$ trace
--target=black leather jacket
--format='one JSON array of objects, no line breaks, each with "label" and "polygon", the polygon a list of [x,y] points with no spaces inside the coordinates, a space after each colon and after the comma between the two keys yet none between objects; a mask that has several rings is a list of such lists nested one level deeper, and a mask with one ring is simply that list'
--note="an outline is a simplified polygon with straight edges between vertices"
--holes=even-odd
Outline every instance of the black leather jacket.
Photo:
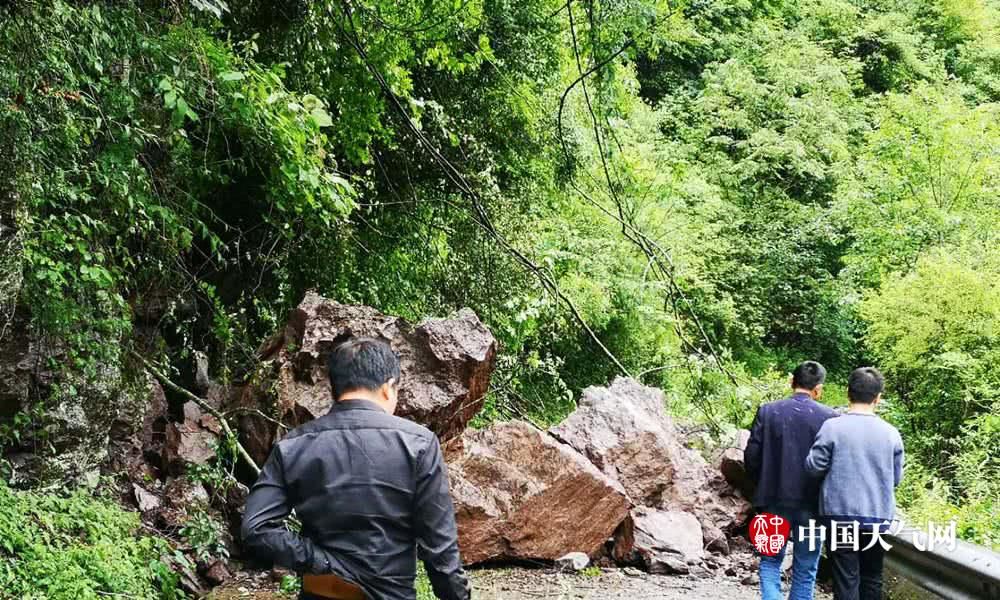
[{"label": "black leather jacket", "polygon": [[[275,446],[247,500],[241,531],[246,550],[255,558],[305,573],[333,573],[362,587],[371,600],[413,600],[417,557],[423,560],[437,597],[443,600],[468,600],[472,595],[460,561],[453,505],[449,491],[447,471],[436,435],[420,425],[385,413],[376,404],[362,400],[347,400],[336,403],[329,413],[290,432]],[[301,534],[290,531],[283,522],[293,509],[301,523]]]}]

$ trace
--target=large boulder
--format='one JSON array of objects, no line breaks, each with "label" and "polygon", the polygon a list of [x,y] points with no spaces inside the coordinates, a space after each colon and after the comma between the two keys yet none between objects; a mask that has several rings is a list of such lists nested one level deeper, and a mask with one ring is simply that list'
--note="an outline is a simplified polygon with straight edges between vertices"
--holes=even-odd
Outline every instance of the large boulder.
[{"label": "large boulder", "polygon": [[427,426],[445,441],[461,434],[468,422],[481,408],[495,364],[496,342],[489,331],[471,310],[464,308],[448,319],[430,319],[414,326],[401,318],[385,315],[370,307],[341,304],[309,292],[298,307],[291,312],[286,327],[264,344],[260,352],[262,364],[248,385],[235,391],[235,407],[244,409],[240,424],[241,439],[255,460],[263,461],[278,435],[277,420],[290,428],[325,414],[333,402],[326,369],[327,356],[336,345],[353,336],[369,336],[385,340],[401,358],[402,383],[397,414]]},{"label": "large boulder", "polygon": [[685,456],[672,422],[666,413],[663,395],[659,389],[644,386],[631,379],[618,377],[607,387],[592,386],[584,390],[576,411],[560,424],[550,430],[553,435],[583,454],[603,472],[623,486],[633,503],[650,506],[663,506],[669,499],[672,480]]},{"label": "large boulder", "polygon": [[636,563],[644,565],[650,572],[663,573],[688,573],[690,564],[696,563],[702,558],[703,538],[703,531],[698,519],[691,513],[680,511],[662,511],[645,507],[636,508],[619,531],[613,551],[615,559],[623,563]]},{"label": "large boulder", "polygon": [[667,511],[677,511],[691,513],[710,531],[734,531],[749,517],[750,505],[700,453],[684,446],[682,436],[666,411],[662,390],[643,385],[631,379],[618,377],[608,387],[591,387],[584,390],[576,411],[561,424],[551,429],[552,434],[586,456],[606,475],[624,488],[636,505]]},{"label": "large boulder", "polygon": [[446,454],[459,531],[459,541],[464,561],[469,564],[487,561],[536,559],[555,560],[571,552],[580,551],[592,555],[598,552],[628,514],[630,503],[621,487],[602,473],[582,455],[525,422],[514,421],[494,425],[484,430],[467,432],[448,446]]}]

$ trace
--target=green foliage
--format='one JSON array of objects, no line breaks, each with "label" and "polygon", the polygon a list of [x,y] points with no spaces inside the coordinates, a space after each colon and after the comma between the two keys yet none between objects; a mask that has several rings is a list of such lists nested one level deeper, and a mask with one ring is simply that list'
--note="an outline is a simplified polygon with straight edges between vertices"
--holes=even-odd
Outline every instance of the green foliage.
[{"label": "green foliage", "polygon": [[950,485],[917,462],[910,462],[906,467],[905,477],[897,492],[897,503],[902,508],[905,521],[918,527],[930,522],[940,525],[955,520],[959,537],[995,549],[1000,548],[1000,540],[997,536],[1000,526],[997,509],[998,503],[995,488],[991,495],[978,493],[966,494],[956,494]]},{"label": "green foliage", "polygon": [[417,600],[433,600],[437,597],[433,594],[433,589],[424,567],[422,563],[419,563],[416,584],[416,590]]},{"label": "green foliage", "polygon": [[888,279],[877,294],[865,300],[862,312],[869,324],[867,340],[881,367],[885,370],[895,392],[891,408],[893,418],[909,436],[909,446],[927,464],[941,467],[951,454],[955,453],[964,426],[969,419],[988,411],[997,401],[998,377],[1000,361],[997,328],[1000,324],[1000,273],[996,253],[957,255],[940,252],[921,258],[912,273]]},{"label": "green foliage", "polygon": [[[53,394],[0,419],[0,444],[21,446],[57,401],[80,402],[77,383],[118,365],[139,332],[181,367],[197,350],[209,353],[214,376],[228,381],[253,367],[257,349],[307,289],[416,320],[470,306],[500,340],[499,367],[477,426],[512,416],[552,425],[573,410],[579,391],[625,372],[665,390],[671,412],[705,422],[716,437],[748,423],[760,403],[784,394],[790,367],[808,357],[830,367],[829,403],[843,403],[842,378],[858,364],[877,364],[889,375],[888,416],[901,427],[917,466],[904,496],[913,514],[957,510],[967,536],[982,540],[994,522],[997,489],[973,474],[996,469],[998,258],[996,251],[1000,38],[996,4],[986,0],[791,0],[720,2],[505,0],[434,1],[412,0],[81,3],[26,1],[0,9],[0,338],[16,303],[36,330],[63,346]],[[190,473],[217,491],[231,482],[234,461],[228,445],[211,464]],[[184,535],[206,554],[216,551],[211,525],[195,517]]]},{"label": "green foliage", "polygon": [[907,470],[909,492],[902,494],[901,502],[910,518],[940,520],[956,518],[963,537],[989,545],[997,545],[998,508],[1000,504],[1000,399],[997,394],[1000,357],[997,329],[1000,319],[1000,255],[993,248],[938,251],[922,257],[908,275],[889,278],[878,292],[867,299],[861,309],[869,324],[868,342],[889,377],[892,393],[887,413],[903,430],[908,449],[918,466]]},{"label": "green foliage", "polygon": [[293,575],[287,575],[282,578],[279,587],[279,591],[291,597],[296,597],[301,588],[301,578]]},{"label": "green foliage", "polygon": [[160,539],[136,536],[139,525],[138,516],[81,492],[66,496],[39,493],[13,492],[0,481],[0,597],[27,600],[96,599],[112,595],[170,599],[182,597],[159,557],[170,549]]},{"label": "green foliage", "polygon": [[875,115],[880,126],[869,135],[855,168],[856,176],[841,188],[840,213],[854,241],[846,259],[849,276],[864,285],[877,284],[889,273],[909,270],[924,251],[943,244],[954,244],[968,238],[989,240],[998,213],[997,186],[1000,169],[997,152],[1000,147],[1000,131],[997,127],[997,105],[989,104],[969,107],[961,95],[962,87],[921,86],[908,94],[889,94]]},{"label": "green foliage", "polygon": [[132,302],[152,285],[161,288],[191,285],[184,258],[195,252],[214,262],[236,258],[240,248],[230,236],[216,197],[237,181],[254,181],[255,190],[246,200],[261,216],[256,219],[286,238],[311,227],[328,227],[351,209],[350,186],[336,172],[324,149],[330,118],[318,97],[291,93],[282,84],[280,68],[256,64],[249,48],[236,48],[189,24],[171,26],[151,10],[73,6],[59,2],[22,7],[0,32],[0,64],[15,75],[0,108],[31,140],[18,149],[22,179],[17,190],[25,207],[22,302],[29,306],[35,323],[68,343],[72,369],[116,360],[120,346],[109,342],[130,333]]},{"label": "green foliage", "polygon": [[199,562],[208,563],[217,558],[229,558],[229,553],[223,538],[225,534],[224,525],[205,511],[195,511],[184,524],[179,533],[186,544],[190,546]]}]

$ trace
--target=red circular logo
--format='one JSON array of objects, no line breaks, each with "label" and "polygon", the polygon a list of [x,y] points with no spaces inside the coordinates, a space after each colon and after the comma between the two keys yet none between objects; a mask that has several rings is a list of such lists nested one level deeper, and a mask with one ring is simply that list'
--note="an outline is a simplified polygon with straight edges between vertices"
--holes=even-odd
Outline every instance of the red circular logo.
[{"label": "red circular logo", "polygon": [[749,528],[750,539],[757,551],[761,554],[767,556],[775,556],[781,551],[790,535],[790,522],[781,516],[768,513],[759,513],[751,520]]}]

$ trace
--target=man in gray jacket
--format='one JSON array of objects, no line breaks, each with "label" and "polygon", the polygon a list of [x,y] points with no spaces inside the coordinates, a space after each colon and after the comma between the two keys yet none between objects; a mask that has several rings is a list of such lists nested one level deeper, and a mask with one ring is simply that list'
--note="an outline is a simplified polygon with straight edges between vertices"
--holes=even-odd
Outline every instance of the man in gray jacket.
[{"label": "man in gray jacket", "polygon": [[[418,424],[394,416],[401,373],[398,357],[385,342],[371,338],[356,338],[339,345],[329,356],[329,374],[335,402],[329,413],[290,432],[275,446],[247,500],[241,534],[247,551],[256,558],[303,573],[303,600],[414,600],[417,555],[423,560],[437,598],[444,600],[469,600],[471,591],[459,557],[454,510],[439,442],[434,434]],[[289,529],[284,522],[293,509],[302,525],[300,534]]]},{"label": "man in gray jacket", "polygon": [[827,524],[832,526],[829,537],[832,562],[835,600],[880,600],[882,596],[882,577],[885,548],[882,544],[880,534],[886,531],[895,514],[895,490],[902,477],[904,449],[899,431],[874,414],[884,387],[884,378],[877,369],[866,367],[852,371],[848,383],[849,411],[839,418],[828,420],[823,424],[805,461],[806,470],[815,476],[823,477],[820,492],[819,512]]}]

